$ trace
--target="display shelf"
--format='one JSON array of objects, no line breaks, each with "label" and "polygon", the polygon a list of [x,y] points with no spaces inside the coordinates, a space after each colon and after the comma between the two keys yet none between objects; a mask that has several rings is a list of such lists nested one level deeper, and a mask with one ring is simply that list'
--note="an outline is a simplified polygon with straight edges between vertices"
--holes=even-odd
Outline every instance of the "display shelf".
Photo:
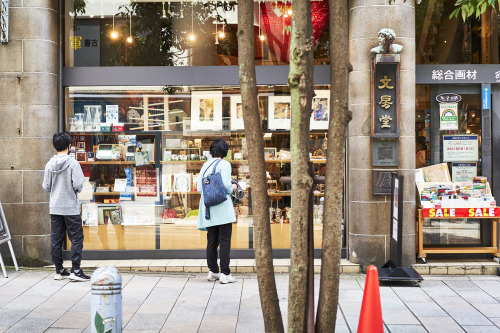
[{"label": "display shelf", "polygon": [[171,192],[161,192],[161,194],[166,195],[177,194],[175,193],[184,194],[188,194],[193,195],[200,194],[200,193],[196,191],[182,192],[175,192],[169,191]]},{"label": "display shelf", "polygon": [[[135,161],[79,161],[80,164],[87,165],[97,164],[112,165],[116,164],[117,165],[134,165],[136,164]],[[150,162],[150,164],[155,164],[155,162]]]},{"label": "display shelf", "polygon": [[[276,197],[291,196],[291,192],[269,192],[268,190],[268,196],[272,197]],[[325,196],[324,195],[324,193],[314,193],[314,196],[321,197]]]}]

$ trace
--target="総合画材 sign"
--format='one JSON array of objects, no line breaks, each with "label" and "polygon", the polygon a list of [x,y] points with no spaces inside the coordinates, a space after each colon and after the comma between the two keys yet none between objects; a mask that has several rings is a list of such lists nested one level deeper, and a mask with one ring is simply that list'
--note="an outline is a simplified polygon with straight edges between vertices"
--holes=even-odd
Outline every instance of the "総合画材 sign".
[{"label": "\u7dcf\u5408\u753b\u6750 sign", "polygon": [[439,105],[440,109],[440,130],[458,130],[458,103],[442,103]]},{"label": "\u7dcf\u5408\u753b\u6750 sign", "polygon": [[471,162],[478,161],[478,135],[443,135],[443,162]]},{"label": "\u7dcf\u5408\u753b\u6750 sign", "polygon": [[473,178],[477,176],[477,163],[452,163],[452,181],[455,182],[472,182]]}]

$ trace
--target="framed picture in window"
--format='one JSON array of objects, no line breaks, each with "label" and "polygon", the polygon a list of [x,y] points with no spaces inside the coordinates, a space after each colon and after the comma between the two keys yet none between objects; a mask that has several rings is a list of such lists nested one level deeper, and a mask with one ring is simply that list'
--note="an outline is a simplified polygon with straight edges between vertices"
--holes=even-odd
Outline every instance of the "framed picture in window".
[{"label": "framed picture in window", "polygon": [[268,130],[290,130],[291,122],[291,96],[268,96]]},{"label": "framed picture in window", "polygon": [[231,114],[231,121],[230,128],[231,126],[231,131],[239,130],[243,130],[244,128],[243,112],[241,95],[230,96],[230,102],[231,108],[230,106]]},{"label": "framed picture in window", "polygon": [[312,100],[312,112],[310,122],[310,130],[326,130],[328,129],[330,113],[330,90],[315,90],[316,95]]},{"label": "framed picture in window", "polygon": [[222,91],[193,91],[191,94],[191,130],[195,131],[200,130],[211,130],[218,131],[222,129]]}]

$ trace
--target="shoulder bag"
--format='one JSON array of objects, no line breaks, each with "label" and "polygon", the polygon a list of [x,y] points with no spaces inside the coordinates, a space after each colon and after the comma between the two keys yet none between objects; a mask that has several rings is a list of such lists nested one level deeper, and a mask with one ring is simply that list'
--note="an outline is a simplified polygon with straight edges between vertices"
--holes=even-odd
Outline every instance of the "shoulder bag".
[{"label": "shoulder bag", "polygon": [[[214,161],[205,171],[203,175],[202,182],[202,187],[204,203],[206,210],[205,217],[208,221],[210,218],[210,211],[209,207],[217,205],[227,200],[226,191],[220,172],[216,173],[215,170],[217,166],[220,161],[220,158],[216,163]],[[206,171],[215,163],[212,172],[212,173],[205,177]]]}]

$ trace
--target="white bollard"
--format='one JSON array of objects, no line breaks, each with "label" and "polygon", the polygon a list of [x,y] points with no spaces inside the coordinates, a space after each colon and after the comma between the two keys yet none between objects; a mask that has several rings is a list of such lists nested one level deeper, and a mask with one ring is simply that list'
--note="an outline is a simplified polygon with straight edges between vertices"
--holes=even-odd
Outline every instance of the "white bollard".
[{"label": "white bollard", "polygon": [[108,266],[97,268],[92,275],[91,282],[92,286],[91,307],[91,333],[121,333],[122,329],[122,296],[121,292],[122,284],[122,278],[119,272],[116,268]]}]

